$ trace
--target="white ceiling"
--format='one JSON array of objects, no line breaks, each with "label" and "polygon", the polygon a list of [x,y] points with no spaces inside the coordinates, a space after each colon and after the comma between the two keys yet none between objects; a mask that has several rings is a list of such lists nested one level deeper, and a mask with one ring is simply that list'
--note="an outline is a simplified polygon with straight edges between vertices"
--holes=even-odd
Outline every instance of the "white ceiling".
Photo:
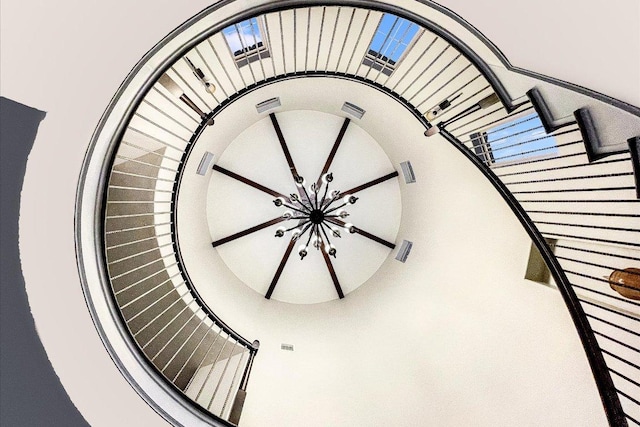
[{"label": "white ceiling", "polygon": [[[282,150],[269,117],[265,117],[241,133],[214,163],[286,195],[297,192]],[[273,197],[219,173],[212,171],[207,197],[207,217],[212,241],[225,237],[280,216],[287,209],[274,207]],[[307,178],[307,184],[318,178],[345,118],[317,111],[305,110],[281,111],[277,109],[276,116],[299,174]],[[290,239],[273,237],[278,224],[217,247],[218,252],[225,263],[239,279],[260,294],[265,295]],[[392,172],[395,168],[375,140],[353,120],[349,125],[330,169],[334,176],[330,189],[347,190]],[[307,241],[307,234],[294,249],[275,288],[272,299],[293,303],[317,303],[337,299],[337,294],[322,255],[313,249],[302,262],[297,254],[297,247]],[[346,210],[352,215],[345,220],[393,243],[398,230],[401,215],[399,186],[396,178],[357,194],[359,201]],[[331,260],[345,296],[371,277],[391,252],[390,249],[363,237],[343,231],[341,239],[331,239],[338,252],[337,257]],[[244,103],[244,115],[256,115],[255,109]],[[293,89],[282,85],[283,94],[291,95]],[[295,226],[298,221],[290,221],[283,224],[288,228]],[[191,205],[187,199],[181,198],[181,207]],[[181,240],[192,237],[180,232]],[[327,100],[316,99],[322,106]]]}]

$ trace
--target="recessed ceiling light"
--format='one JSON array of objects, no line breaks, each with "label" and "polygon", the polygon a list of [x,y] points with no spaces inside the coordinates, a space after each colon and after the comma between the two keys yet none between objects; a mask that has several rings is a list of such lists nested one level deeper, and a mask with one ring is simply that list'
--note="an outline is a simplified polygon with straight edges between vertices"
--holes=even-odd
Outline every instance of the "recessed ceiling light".
[{"label": "recessed ceiling light", "polygon": [[413,170],[411,163],[409,161],[405,161],[405,162],[400,163],[401,168],[405,181],[408,184],[417,182],[416,181],[416,177]]},{"label": "recessed ceiling light", "polygon": [[214,154],[210,152],[206,151],[203,156],[198,166],[197,170],[197,174],[200,175],[204,176],[207,172],[210,164],[214,157]]},{"label": "recessed ceiling light", "polygon": [[412,248],[413,244],[412,242],[405,240],[404,239],[401,245],[395,258],[397,260],[403,263],[406,262]]},{"label": "recessed ceiling light", "polygon": [[351,103],[347,102],[345,102],[342,107],[342,111],[343,111],[352,116],[358,119],[361,119],[364,115],[366,111],[363,109]]},{"label": "recessed ceiling light", "polygon": [[281,102],[278,96],[273,98],[269,99],[256,104],[256,109],[259,114],[276,108],[281,106]]}]

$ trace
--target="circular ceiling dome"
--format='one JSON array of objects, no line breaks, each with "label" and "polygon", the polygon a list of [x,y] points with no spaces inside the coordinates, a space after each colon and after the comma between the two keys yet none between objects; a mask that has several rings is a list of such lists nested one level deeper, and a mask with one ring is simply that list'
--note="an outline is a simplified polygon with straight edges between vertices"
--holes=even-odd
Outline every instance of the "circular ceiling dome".
[{"label": "circular ceiling dome", "polygon": [[[401,213],[400,191],[394,167],[384,151],[371,135],[348,118],[312,110],[295,110],[270,114],[248,128],[235,138],[216,161],[207,194],[207,219],[213,243],[225,264],[244,283],[262,295],[284,302],[303,304],[318,303],[341,298],[367,281],[379,268],[391,252],[399,229]],[[391,178],[377,185],[364,188],[362,186],[390,173]],[[297,176],[305,179],[305,185],[297,185],[287,160],[294,165]],[[370,232],[389,243],[387,247],[366,237]],[[273,204],[275,196],[287,199],[280,207]],[[247,184],[247,180],[266,188],[274,194]],[[282,136],[282,144],[274,128],[276,122]],[[331,182],[320,178],[330,173]],[[296,231],[301,234],[295,239],[291,239]],[[292,217],[286,221],[282,214]],[[353,228],[367,232],[356,233]],[[335,250],[329,257],[330,248]],[[255,230],[256,225],[265,226]],[[292,196],[301,202],[291,200]]]}]

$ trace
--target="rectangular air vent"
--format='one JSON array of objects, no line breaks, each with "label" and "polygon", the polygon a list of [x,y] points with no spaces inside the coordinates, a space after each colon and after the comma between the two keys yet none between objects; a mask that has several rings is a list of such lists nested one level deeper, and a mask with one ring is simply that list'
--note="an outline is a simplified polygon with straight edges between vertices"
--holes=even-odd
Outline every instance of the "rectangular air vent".
[{"label": "rectangular air vent", "polygon": [[413,243],[409,241],[405,240],[404,239],[397,254],[395,258],[397,260],[404,263],[407,259],[409,255],[412,248]]},{"label": "rectangular air vent", "polygon": [[281,106],[281,102],[278,96],[273,98],[269,99],[256,104],[256,109],[259,114],[276,108]]},{"label": "rectangular air vent", "polygon": [[197,170],[197,174],[200,175],[204,176],[207,172],[210,164],[214,157],[214,154],[210,152],[206,151],[203,156],[198,166]]},{"label": "rectangular air vent", "polygon": [[281,344],[281,350],[290,351],[294,351],[294,346],[291,344],[283,344],[285,343]]},{"label": "rectangular air vent", "polygon": [[345,102],[342,107],[342,111],[358,119],[361,119],[364,115],[366,111],[359,107],[351,103],[347,102]]},{"label": "rectangular air vent", "polygon": [[407,184],[414,183],[416,182],[416,178],[411,164],[408,160],[404,162],[400,163],[401,168],[405,181]]}]

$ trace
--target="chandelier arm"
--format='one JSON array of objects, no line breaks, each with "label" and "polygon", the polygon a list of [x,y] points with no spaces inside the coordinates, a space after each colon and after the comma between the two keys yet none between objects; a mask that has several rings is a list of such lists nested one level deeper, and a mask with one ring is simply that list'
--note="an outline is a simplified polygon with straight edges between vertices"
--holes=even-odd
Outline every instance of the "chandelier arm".
[{"label": "chandelier arm", "polygon": [[319,250],[321,245],[323,244],[322,237],[321,239],[320,232],[320,227],[317,223],[315,227],[316,238],[316,242],[318,242],[316,249]]},{"label": "chandelier arm", "polygon": [[309,210],[305,211],[292,206],[285,203],[283,203],[283,206],[288,207],[286,208],[292,209],[306,215],[310,213],[310,211]]},{"label": "chandelier arm", "polygon": [[308,230],[311,226],[312,224],[309,220],[307,224],[307,225],[304,226],[301,232],[296,240],[303,236]]},{"label": "chandelier arm", "polygon": [[329,238],[324,227],[324,220],[323,223],[320,224],[320,228],[322,232],[323,235],[325,236],[326,242],[330,247],[331,245],[331,243]]},{"label": "chandelier arm", "polygon": [[307,220],[301,224],[299,223],[296,225],[288,229],[284,230],[285,233],[293,230],[297,228],[305,225],[306,224],[312,222],[309,220]]},{"label": "chandelier arm", "polygon": [[328,193],[329,183],[327,182],[325,186],[325,189],[324,194],[322,198],[319,206],[322,207],[323,207],[324,203],[325,203],[326,197]]},{"label": "chandelier arm", "polygon": [[343,203],[343,204],[337,207],[336,207],[324,212],[325,214],[325,215],[335,211],[344,207],[345,206],[346,206],[350,203]]},{"label": "chandelier arm", "polygon": [[309,247],[308,246],[313,235],[315,225],[311,224],[311,230],[309,234],[309,237],[305,246],[305,247]]},{"label": "chandelier arm", "polygon": [[312,209],[315,209],[314,204],[313,206],[312,200],[309,195],[304,185],[305,184],[300,185],[300,186],[303,190],[305,195],[307,198]]},{"label": "chandelier arm", "polygon": [[323,210],[325,210],[330,206],[337,200],[338,200],[342,193],[341,192],[337,192],[339,193],[334,197],[331,198],[323,208]]}]

